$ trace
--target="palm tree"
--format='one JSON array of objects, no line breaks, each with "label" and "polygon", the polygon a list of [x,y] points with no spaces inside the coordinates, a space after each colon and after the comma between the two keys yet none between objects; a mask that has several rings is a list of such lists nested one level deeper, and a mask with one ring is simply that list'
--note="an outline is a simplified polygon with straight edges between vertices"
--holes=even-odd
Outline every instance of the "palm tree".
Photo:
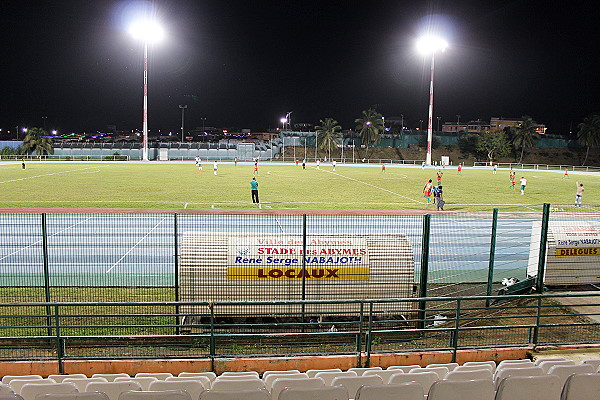
[{"label": "palm tree", "polygon": [[381,135],[384,131],[384,123],[382,115],[373,108],[362,111],[362,118],[355,119],[355,123],[358,124],[356,128],[363,144],[367,147],[367,152],[370,144],[375,144],[379,143],[381,139]]},{"label": "palm tree", "polygon": [[600,114],[596,113],[592,113],[584,119],[584,121],[578,125],[579,129],[577,136],[578,142],[582,145],[587,147],[586,154],[583,164],[584,165],[587,160],[589,152],[590,147],[592,147],[600,145]]},{"label": "palm tree", "polygon": [[520,164],[522,160],[525,147],[526,148],[530,148],[535,146],[535,140],[540,136],[537,132],[537,128],[538,124],[529,116],[523,116],[522,118],[523,120],[515,130],[513,140],[513,145],[516,150],[521,149],[520,157],[518,163]]},{"label": "palm tree", "polygon": [[316,126],[317,138],[319,144],[319,148],[323,149],[327,149],[328,153],[328,158],[331,159],[331,155],[330,153],[332,146],[333,148],[337,147],[337,139],[341,136],[340,132],[342,128],[335,119],[331,118],[327,118],[324,120],[320,120],[321,126]]},{"label": "palm tree", "polygon": [[52,139],[48,135],[48,133],[41,128],[34,127],[27,130],[27,134],[23,142],[22,149],[24,153],[30,150],[34,150],[38,156],[45,154],[53,154]]}]

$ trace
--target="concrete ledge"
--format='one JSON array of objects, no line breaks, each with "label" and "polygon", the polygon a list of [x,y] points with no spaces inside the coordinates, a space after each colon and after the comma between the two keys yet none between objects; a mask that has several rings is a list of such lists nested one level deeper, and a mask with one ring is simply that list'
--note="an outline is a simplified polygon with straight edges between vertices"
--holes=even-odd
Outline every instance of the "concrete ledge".
[{"label": "concrete ledge", "polygon": [[[169,372],[176,375],[182,372],[204,372],[213,370],[218,374],[227,371],[256,371],[261,373],[267,370],[283,370],[296,369],[300,370],[338,368],[345,370],[357,366],[359,362],[357,355],[341,355],[337,356],[325,356],[234,358],[223,358],[215,359],[214,363],[209,359],[167,359],[145,360],[68,360],[63,363],[64,373],[69,374],[82,373],[89,376],[95,373],[114,373],[125,372],[132,376],[139,372]],[[415,364],[423,366],[434,363],[447,363],[452,361],[452,351],[425,351],[419,352],[376,354],[372,354],[370,360],[370,366],[379,366],[383,368],[393,365],[408,365]],[[527,357],[530,348],[493,348],[485,349],[461,350],[457,352],[457,362],[461,364],[468,361],[485,361],[492,360],[498,362],[505,359],[522,359]],[[38,374],[44,376],[59,373],[58,361],[15,361],[13,362],[0,362],[0,370],[3,375],[17,375]],[[361,362],[362,366],[367,361],[363,354]],[[585,346],[571,347],[574,348],[585,348]]]}]

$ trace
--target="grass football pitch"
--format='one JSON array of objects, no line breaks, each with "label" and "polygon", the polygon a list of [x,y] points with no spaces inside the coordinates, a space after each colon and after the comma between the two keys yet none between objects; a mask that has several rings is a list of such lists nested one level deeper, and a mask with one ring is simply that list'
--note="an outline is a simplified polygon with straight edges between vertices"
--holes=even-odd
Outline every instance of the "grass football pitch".
[{"label": "grass football pitch", "polygon": [[[54,163],[33,161],[23,170],[20,163],[0,163],[0,208],[115,208],[202,209],[213,208],[244,209],[259,208],[251,202],[250,183],[255,166],[251,163],[219,163],[217,176],[213,172],[213,164],[205,162],[201,172],[192,161],[183,163],[134,163],[126,162],[84,163],[74,162]],[[380,165],[338,165],[335,172],[329,163],[322,163],[319,170],[312,164],[303,169],[297,165],[265,162],[259,164],[258,182],[262,209],[337,209],[368,210],[435,210],[423,196],[423,186],[431,178],[435,185],[437,169],[408,166],[387,166],[383,173]],[[516,170],[517,184],[514,191],[509,188],[509,170],[501,169],[494,175],[491,169],[465,168],[459,176],[455,167],[449,167],[444,170],[442,182],[446,204],[445,209],[453,211],[489,210],[495,207],[519,210],[532,210],[531,206],[549,203],[554,205],[573,206],[577,181],[585,185],[584,205],[595,209],[593,200],[600,189],[600,175],[589,173],[570,173],[567,180],[562,171]],[[523,176],[528,180],[525,196],[520,194],[519,179]]]}]

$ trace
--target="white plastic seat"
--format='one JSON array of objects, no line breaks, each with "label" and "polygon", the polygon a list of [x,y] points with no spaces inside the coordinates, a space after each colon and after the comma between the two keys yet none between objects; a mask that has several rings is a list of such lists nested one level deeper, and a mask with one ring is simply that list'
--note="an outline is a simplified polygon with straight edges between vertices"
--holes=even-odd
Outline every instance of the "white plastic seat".
[{"label": "white plastic seat", "polygon": [[522,369],[535,368],[539,368],[533,363],[511,363],[509,364],[499,365],[496,370],[495,373],[496,375],[500,371],[504,369]]},{"label": "white plastic seat", "polygon": [[581,364],[579,365],[556,365],[551,367],[548,371],[548,375],[555,375],[559,377],[560,381],[560,386],[563,387],[568,377],[574,374],[581,374],[592,373],[596,372],[593,366],[588,364]]},{"label": "white plastic seat", "polygon": [[235,379],[231,380],[225,379],[217,379],[213,382],[211,386],[211,390],[225,390],[223,391],[258,389],[266,389],[265,384],[262,380],[253,378],[247,379]]},{"label": "white plastic seat", "polygon": [[539,376],[511,376],[503,379],[498,388],[495,400],[512,400],[516,399],[539,400],[545,400],[560,399],[562,387],[560,384],[560,378],[553,375],[543,375]]},{"label": "white plastic seat", "polygon": [[568,377],[563,387],[561,396],[561,400],[583,400],[600,399],[600,374],[594,373],[589,374],[575,374]]},{"label": "white plastic seat", "polygon": [[413,369],[417,368],[421,368],[421,366],[420,365],[412,364],[414,365],[398,366],[390,366],[385,370],[400,370],[406,373]]},{"label": "white plastic seat", "polygon": [[108,381],[104,378],[100,377],[95,377],[97,378],[67,378],[63,380],[63,383],[67,383],[67,382],[75,384],[80,392],[85,392],[86,390],[87,384],[91,382],[106,382]]},{"label": "white plastic seat", "polygon": [[106,394],[102,392],[81,392],[83,393],[61,394],[46,394],[37,396],[36,400],[110,400]]},{"label": "white plastic seat", "polygon": [[148,391],[157,391],[178,390],[182,390],[190,394],[192,400],[198,400],[201,394],[205,389],[204,385],[199,381],[194,380],[174,381],[166,381],[158,380],[150,384]]},{"label": "white plastic seat", "polygon": [[414,373],[408,373],[400,374],[396,374],[389,378],[387,384],[396,384],[410,382],[415,382],[421,385],[423,389],[424,393],[428,393],[430,388],[434,382],[439,380],[438,374],[434,372]]},{"label": "white plastic seat", "polygon": [[37,379],[43,379],[43,377],[39,375],[4,375],[2,379],[2,383],[7,385],[10,384],[10,381],[16,379],[28,379],[32,380]]},{"label": "white plastic seat", "polygon": [[422,386],[415,382],[408,382],[406,383],[396,384],[370,385],[362,386],[358,391],[355,400],[424,400],[424,394]]},{"label": "white plastic seat", "polygon": [[562,357],[552,357],[548,358],[539,358],[534,361],[535,366],[539,366],[542,362],[553,361],[563,361],[567,360],[566,358]]},{"label": "white plastic seat", "polygon": [[8,385],[6,384],[0,383],[0,395],[9,395],[14,394],[14,392],[12,388]]},{"label": "white plastic seat", "polygon": [[62,394],[77,393],[79,392],[76,386],[72,383],[47,383],[45,384],[25,384],[21,389],[20,394],[24,400],[35,400],[37,395],[46,394]]},{"label": "white plastic seat", "polygon": [[63,379],[72,378],[87,378],[87,376],[83,374],[52,374],[54,375],[49,375],[48,378],[53,379],[56,383],[61,383],[65,380]]},{"label": "white plastic seat", "polygon": [[506,366],[511,365],[511,367],[518,365],[526,365],[526,367],[536,366],[535,365],[532,360],[526,359],[515,359],[511,360],[503,360],[498,364],[496,369],[502,368],[502,367]]},{"label": "white plastic seat", "polygon": [[121,393],[118,400],[191,400],[190,394],[184,391],[180,390],[170,390],[166,391],[130,391]]},{"label": "white plastic seat", "polygon": [[229,380],[227,381],[240,380],[260,380],[260,377],[256,375],[227,375],[225,376],[219,376],[214,380],[217,381],[224,381]]},{"label": "white plastic seat", "polygon": [[341,377],[334,378],[332,382],[332,386],[342,386],[346,388],[351,399],[355,399],[359,388],[365,385],[379,385],[383,384],[382,378],[376,375],[369,375],[371,376]]},{"label": "white plastic seat", "polygon": [[170,373],[166,372],[162,373],[155,373],[139,372],[141,373],[136,373],[135,377],[137,378],[142,377],[153,377],[157,379],[158,380],[165,380],[170,377],[174,376]]},{"label": "white plastic seat", "polygon": [[20,394],[22,387],[26,384],[35,384],[44,385],[50,383],[56,383],[54,380],[50,379],[15,379],[10,381],[9,385],[13,390],[15,393]]},{"label": "white plastic seat", "polygon": [[315,369],[307,370],[306,373],[310,379],[315,377],[317,373],[322,372],[342,372],[342,370],[338,368],[333,368],[331,369]]},{"label": "white plastic seat", "polygon": [[149,390],[149,387],[151,383],[157,381],[158,379],[154,377],[118,377],[116,378],[115,378],[114,382],[126,382],[128,381],[135,382],[139,383],[143,391]]},{"label": "white plastic seat", "polygon": [[462,381],[469,380],[486,380],[493,381],[493,377],[492,372],[488,369],[479,369],[481,370],[476,370],[458,371],[456,370],[448,372],[444,378],[444,379],[449,380],[458,380]]},{"label": "white plastic seat", "polygon": [[452,371],[453,370],[457,367],[459,366],[459,364],[455,362],[451,362],[453,363],[436,363],[430,364],[425,367],[426,369],[431,368],[444,367],[448,369],[448,371]]},{"label": "white plastic seat", "polygon": [[254,390],[248,390],[226,391],[208,390],[203,392],[199,400],[241,400],[239,399],[248,400],[270,400],[270,395],[266,389],[256,389]]},{"label": "white plastic seat", "polygon": [[437,374],[439,379],[443,379],[449,371],[448,368],[444,367],[433,367],[429,368],[416,368],[408,372],[411,373],[422,373],[433,372]]},{"label": "white plastic seat", "polygon": [[270,375],[274,374],[279,375],[284,375],[297,374],[301,372],[298,370],[285,370],[281,371],[273,370],[267,370],[262,374],[262,378],[263,380]]},{"label": "white plastic seat", "polygon": [[491,380],[475,380],[461,381],[441,380],[434,383],[429,390],[428,400],[494,400],[495,396],[494,386]]},{"label": "white plastic seat", "polygon": [[106,373],[98,373],[92,375],[92,378],[98,377],[105,378],[108,382],[112,382],[118,377],[131,377],[126,373],[116,373],[112,374]]},{"label": "white plastic seat", "polygon": [[307,374],[305,373],[299,373],[295,374],[271,374],[265,378],[263,378],[264,384],[265,382],[265,388],[269,391],[271,391],[272,386],[273,382],[277,379],[283,378],[290,379],[305,379],[309,378]]},{"label": "white plastic seat", "polygon": [[278,400],[279,394],[282,391],[286,388],[316,388],[325,386],[324,381],[320,378],[309,378],[297,379],[283,378],[279,378],[272,382],[271,395],[271,400]]},{"label": "white plastic seat", "polygon": [[350,400],[346,388],[339,386],[321,386],[323,387],[311,388],[298,388],[286,387],[279,393],[278,400]]},{"label": "white plastic seat", "polygon": [[219,377],[232,376],[246,376],[251,375],[260,378],[258,372],[254,371],[238,371],[240,372],[234,371],[226,371],[219,375]]},{"label": "white plastic seat", "polygon": [[108,396],[110,400],[118,400],[120,394],[124,392],[133,391],[141,391],[142,389],[140,384],[134,381],[114,382],[90,382],[86,387],[86,392],[94,391],[98,391],[103,392]]},{"label": "white plastic seat", "polygon": [[588,364],[593,366],[596,372],[600,367],[600,359],[586,359],[581,361],[581,364]]},{"label": "white plastic seat", "polygon": [[392,375],[396,374],[405,373],[400,370],[381,370],[379,371],[375,370],[373,371],[365,371],[365,373],[361,376],[369,376],[376,375],[382,378],[383,382],[386,383]]},{"label": "white plastic seat", "polygon": [[346,371],[342,372],[320,372],[315,375],[316,378],[322,378],[326,386],[331,386],[331,384],[334,378],[338,377],[349,376],[357,376],[355,372],[351,371]]},{"label": "white plastic seat", "polygon": [[12,394],[0,394],[0,400],[22,400],[24,399],[20,396],[14,393]]},{"label": "white plastic seat", "polygon": [[495,362],[493,361],[469,361],[471,362],[466,362],[461,366],[471,367],[469,366],[474,366],[487,365],[491,367],[493,372],[495,371],[497,366]]},{"label": "white plastic seat", "polygon": [[189,381],[201,383],[205,390],[211,389],[210,388],[212,383],[209,377],[205,376],[186,376],[184,377],[179,376],[175,377],[171,377],[166,379],[165,382],[184,382]]},{"label": "white plastic seat", "polygon": [[463,371],[467,371],[488,370],[493,376],[493,374],[495,370],[493,367],[488,364],[483,364],[479,365],[472,365],[466,366],[468,365],[462,365],[456,368],[452,371],[449,372]]},{"label": "white plastic seat", "polygon": [[543,361],[538,364],[539,367],[543,369],[544,373],[548,373],[549,369],[554,366],[559,365],[575,365],[574,361],[568,360],[546,360],[548,361]]},{"label": "white plastic seat", "polygon": [[357,367],[353,368],[349,368],[348,371],[352,371],[356,372],[357,376],[361,376],[367,371],[373,371],[382,370],[382,368],[380,367]]},{"label": "white plastic seat", "polygon": [[178,377],[192,377],[201,376],[209,378],[211,382],[215,380],[217,375],[213,372],[182,372],[178,374]]},{"label": "white plastic seat", "polygon": [[535,366],[527,368],[508,368],[498,369],[494,377],[494,381],[496,390],[497,390],[501,382],[505,379],[512,376],[523,376],[527,377],[532,376],[541,376],[545,374],[542,368]]}]

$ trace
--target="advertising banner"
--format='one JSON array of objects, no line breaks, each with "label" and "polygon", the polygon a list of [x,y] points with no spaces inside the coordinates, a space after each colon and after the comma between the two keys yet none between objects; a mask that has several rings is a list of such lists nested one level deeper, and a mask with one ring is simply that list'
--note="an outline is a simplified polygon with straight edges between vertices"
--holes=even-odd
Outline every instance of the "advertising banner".
[{"label": "advertising banner", "polygon": [[302,238],[281,236],[275,237],[257,236],[229,237],[227,279],[296,279],[300,278],[319,279],[369,279],[370,272],[369,257],[369,250],[365,238],[352,237],[348,238],[321,237],[307,240],[305,253]]}]

